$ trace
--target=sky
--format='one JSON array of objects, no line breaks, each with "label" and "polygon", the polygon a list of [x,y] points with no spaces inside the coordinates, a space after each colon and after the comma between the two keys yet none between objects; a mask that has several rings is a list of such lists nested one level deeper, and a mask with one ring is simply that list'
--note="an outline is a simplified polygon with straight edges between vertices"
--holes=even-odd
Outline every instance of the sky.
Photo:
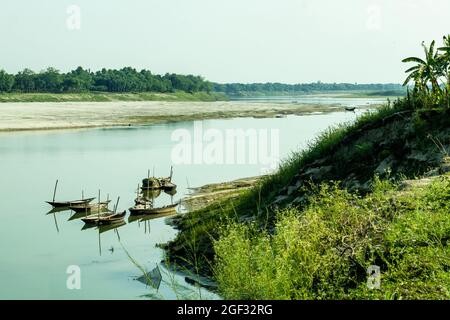
[{"label": "sky", "polygon": [[301,83],[309,82],[396,83],[403,81],[406,67],[401,61],[405,56],[422,55],[421,42],[435,40],[441,42],[443,35],[450,33],[450,0],[70,0],[0,0],[0,69],[14,73],[27,67],[39,71],[51,66],[65,72],[80,66],[91,69],[133,67],[137,69],[145,68],[160,74],[168,72],[200,75],[214,82],[268,82]]}]

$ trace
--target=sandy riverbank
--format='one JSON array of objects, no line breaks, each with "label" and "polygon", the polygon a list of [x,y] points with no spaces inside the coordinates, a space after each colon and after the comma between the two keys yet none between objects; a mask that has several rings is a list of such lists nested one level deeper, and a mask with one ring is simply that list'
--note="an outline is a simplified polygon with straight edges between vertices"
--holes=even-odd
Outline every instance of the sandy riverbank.
[{"label": "sandy riverbank", "polygon": [[178,121],[221,118],[250,117],[274,117],[282,115],[300,115],[321,112],[329,112],[342,111],[343,107],[339,105],[325,105],[282,103],[254,103],[231,101],[233,102],[170,102],[149,101],[145,102],[73,102],[45,103],[0,103],[0,131],[15,131],[61,129],[68,129],[98,127],[126,126],[131,125],[145,125]]}]

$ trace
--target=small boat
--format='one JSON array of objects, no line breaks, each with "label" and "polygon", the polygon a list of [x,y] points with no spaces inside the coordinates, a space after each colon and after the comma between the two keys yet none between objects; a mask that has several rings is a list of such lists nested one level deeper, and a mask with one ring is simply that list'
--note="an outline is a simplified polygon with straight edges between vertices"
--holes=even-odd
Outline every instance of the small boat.
[{"label": "small boat", "polygon": [[345,110],[348,111],[355,111],[356,107],[347,107],[349,106],[345,107]]},{"label": "small boat", "polygon": [[162,188],[165,192],[170,192],[176,190],[177,186],[175,184],[168,180],[164,179],[165,180],[161,180],[161,184]]},{"label": "small boat", "polygon": [[141,205],[137,205],[129,209],[130,213],[130,215],[149,215],[158,214],[175,213],[176,212],[176,208],[178,205],[178,203],[174,204],[161,207],[154,208],[152,207],[148,207]]},{"label": "small boat", "polygon": [[87,212],[100,211],[108,209],[108,206],[111,201],[112,200],[109,200],[98,203],[88,203],[74,204],[69,206],[69,210],[70,209],[78,213],[79,212]]},{"label": "small boat", "polygon": [[126,214],[126,211],[124,211],[120,213],[109,212],[101,214],[93,214],[81,219],[81,220],[87,224],[102,225],[106,225],[121,222],[119,221],[123,220]]},{"label": "small boat", "polygon": [[76,200],[60,202],[54,201],[46,201],[47,203],[51,205],[55,208],[68,208],[71,206],[87,204],[96,198],[88,198],[86,199]]},{"label": "small boat", "polygon": [[84,199],[82,191],[82,199],[80,200],[65,201],[61,202],[59,201],[55,201],[56,193],[58,184],[58,180],[57,179],[55,185],[54,190],[53,197],[52,201],[47,201],[45,202],[53,206],[53,208],[67,208],[71,206],[71,205],[86,204],[90,202],[96,198],[88,198]]},{"label": "small boat", "polygon": [[161,190],[168,191],[175,190],[177,186],[173,183],[172,182],[173,171],[173,167],[171,167],[170,176],[168,177],[157,178],[153,176],[154,177],[150,177],[150,171],[148,171],[148,177],[142,180],[142,190]]}]

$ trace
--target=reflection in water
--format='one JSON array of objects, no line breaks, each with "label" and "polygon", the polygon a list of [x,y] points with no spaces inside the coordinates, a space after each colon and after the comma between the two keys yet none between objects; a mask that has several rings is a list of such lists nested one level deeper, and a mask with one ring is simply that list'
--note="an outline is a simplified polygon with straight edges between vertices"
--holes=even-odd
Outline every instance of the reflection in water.
[{"label": "reflection in water", "polygon": [[[56,201],[84,198],[79,193],[82,188],[86,196],[93,196],[98,189],[107,190],[115,197],[123,194],[122,206],[127,207],[134,206],[135,190],[142,174],[149,166],[149,159],[154,167],[162,167],[171,162],[171,152],[176,144],[171,138],[174,129],[187,129],[193,135],[194,121],[174,124],[122,129],[62,131],[0,135],[0,177],[0,193],[2,197],[2,211],[0,231],[4,243],[14,243],[14,246],[2,246],[3,259],[0,275],[0,299],[122,299],[137,298],[149,292],[140,285],[126,279],[137,271],[123,250],[118,250],[116,234],[107,232],[100,235],[103,252],[114,245],[114,261],[106,260],[107,253],[95,263],[91,263],[98,255],[97,248],[98,234],[95,228],[80,232],[83,224],[78,218],[67,222],[72,212],[53,212],[45,218],[41,215],[50,209],[42,200],[51,199],[56,178],[68,182],[56,195]],[[330,114],[303,116],[289,116],[279,119],[264,119],[242,118],[230,120],[202,120],[204,130],[214,128],[223,131],[230,129],[248,128],[280,130],[280,158],[284,158],[300,148],[329,126],[354,119],[356,114],[343,112]],[[126,244],[136,261],[145,262],[150,271],[163,258],[164,252],[154,245],[172,240],[178,232],[159,218],[148,216],[151,227],[151,234],[144,234],[144,227],[138,223],[128,223],[118,229],[122,243]],[[175,169],[178,187],[172,203],[188,194],[189,188],[261,174],[262,165],[177,165]],[[92,286],[84,286],[82,290],[66,290],[65,284],[67,263],[83,265],[85,271],[96,283]],[[186,284],[183,276],[161,269],[163,276],[160,291],[166,298],[175,299],[174,286],[165,283],[166,278],[173,277],[177,284]],[[171,204],[171,196],[162,192],[155,201],[155,208]],[[23,202],[23,193],[27,193],[27,201]]]},{"label": "reflection in water", "polygon": [[[108,205],[110,202],[108,194],[108,200],[106,201],[95,204],[88,203],[75,206],[55,207],[46,214],[49,215],[53,215],[55,226],[58,233],[59,233],[59,228],[56,216],[57,213],[61,212],[70,211],[70,215],[67,221],[75,221],[81,219],[81,220],[92,217],[103,215],[107,212],[114,212],[117,208],[120,197],[118,197],[117,202],[114,207],[114,211],[108,211]],[[99,255],[102,256],[102,243],[101,234],[113,230],[117,238],[120,243],[120,235],[118,229],[126,225],[127,223],[121,216],[121,218],[105,224],[93,223],[85,223],[81,229],[82,231],[86,230],[95,229],[98,231],[98,245]],[[140,215],[130,215],[128,219],[128,224],[137,221],[140,228],[140,223],[144,223],[144,234],[150,234],[151,229],[150,224],[151,220],[172,215],[174,215],[174,212],[168,212],[162,213]],[[141,189],[142,193],[141,195],[138,185],[136,202],[140,199],[151,199],[152,203],[155,199],[161,195],[161,189]],[[148,279],[153,279],[153,284],[157,283],[157,288],[159,288],[160,280],[155,282],[155,274],[161,275],[158,267],[143,276],[141,276],[147,279],[145,283],[148,284]],[[173,205],[173,196],[177,193],[176,189],[171,189],[169,190],[163,190],[165,194],[170,195],[171,202]],[[114,252],[114,248],[111,246],[108,250],[112,253]]]},{"label": "reflection in water", "polygon": [[153,189],[155,190],[149,189],[142,189],[143,196],[150,199],[154,199],[158,198],[161,194],[161,189]]}]

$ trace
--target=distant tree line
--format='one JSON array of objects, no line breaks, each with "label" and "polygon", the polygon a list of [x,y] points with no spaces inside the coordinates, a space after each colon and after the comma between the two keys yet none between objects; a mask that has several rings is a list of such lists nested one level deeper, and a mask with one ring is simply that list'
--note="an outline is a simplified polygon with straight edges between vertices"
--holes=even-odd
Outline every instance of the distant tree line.
[{"label": "distant tree line", "polygon": [[130,67],[126,67],[119,70],[111,69],[104,69],[94,72],[79,67],[69,72],[63,73],[54,68],[49,68],[37,73],[29,69],[25,69],[15,74],[10,74],[0,69],[0,92],[38,92],[59,93],[66,92],[70,93],[94,91],[107,92],[155,92],[164,93],[173,92],[178,90],[191,93],[203,91],[208,93],[212,91],[233,95],[237,95],[257,93],[277,93],[298,94],[319,91],[341,91],[358,90],[397,91],[402,90],[401,84],[362,84],[340,83],[324,83],[320,82],[300,84],[264,83],[253,83],[249,84],[235,83],[220,84],[210,82],[199,76],[168,73],[164,75],[153,74],[148,70],[137,70]]},{"label": "distant tree line", "polygon": [[220,84],[215,82],[213,85],[213,90],[217,92],[222,92],[228,95],[236,95],[259,92],[264,93],[290,93],[295,94],[302,93],[306,93],[318,91],[350,91],[354,90],[361,91],[367,90],[382,91],[401,91],[403,87],[399,84],[362,84],[340,83],[323,83],[319,81],[314,83],[296,84],[270,83],[253,83],[249,84],[235,83]]},{"label": "distant tree line", "polygon": [[46,92],[50,93],[99,91],[106,92],[159,92],[164,93],[178,90],[192,93],[201,91],[208,92],[212,91],[212,84],[199,76],[174,74],[156,75],[147,70],[138,71],[130,67],[126,67],[119,70],[105,69],[95,72],[79,67],[67,73],[62,73],[54,68],[49,68],[43,71],[36,73],[28,68],[15,74],[9,74],[0,69],[0,92]]}]

